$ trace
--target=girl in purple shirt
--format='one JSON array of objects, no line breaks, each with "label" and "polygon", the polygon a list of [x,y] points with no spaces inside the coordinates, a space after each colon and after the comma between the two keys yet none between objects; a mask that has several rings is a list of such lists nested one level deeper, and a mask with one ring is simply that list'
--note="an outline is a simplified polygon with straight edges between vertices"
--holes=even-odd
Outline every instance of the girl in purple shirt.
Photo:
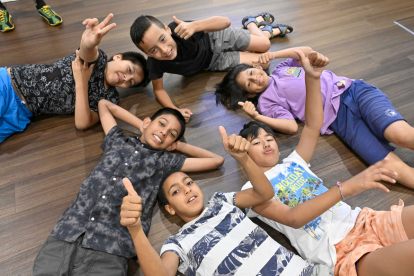
[{"label": "girl in purple shirt", "polygon": [[[414,189],[414,169],[407,165],[396,155],[392,152],[395,148],[391,146],[389,142],[414,150],[414,130],[395,109],[385,94],[377,88],[360,80],[355,80],[345,77],[337,76],[332,72],[325,70],[321,76],[321,90],[324,109],[324,123],[320,134],[330,134],[334,132],[370,165],[388,157],[390,161],[387,166],[398,173],[397,182]],[[295,119],[305,122],[305,102],[306,90],[304,78],[305,72],[298,61],[299,57],[294,50],[301,50],[307,57],[312,50],[308,47],[297,47],[274,52],[268,52],[260,56],[256,66],[240,65],[231,70],[224,78],[222,82],[216,85],[216,102],[222,104],[229,109],[234,110],[241,108],[253,119],[270,125],[274,130],[284,133],[293,134],[299,129]],[[259,64],[268,64],[271,60],[278,58],[289,58],[284,62],[280,63],[269,77]],[[315,58],[311,62],[315,67],[321,59]],[[260,112],[256,111],[256,105]]]}]

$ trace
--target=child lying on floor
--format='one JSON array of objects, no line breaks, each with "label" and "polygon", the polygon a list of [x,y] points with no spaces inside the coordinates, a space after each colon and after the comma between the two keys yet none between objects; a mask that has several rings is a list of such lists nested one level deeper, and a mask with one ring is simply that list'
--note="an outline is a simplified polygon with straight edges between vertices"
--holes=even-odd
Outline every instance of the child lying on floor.
[{"label": "child lying on floor", "polygon": [[[248,153],[250,157],[266,175],[272,185],[275,196],[270,201],[254,206],[247,212],[248,216],[257,217],[288,237],[291,243],[305,259],[328,266],[334,275],[358,275],[362,276],[403,275],[412,275],[414,252],[414,206],[404,208],[402,200],[398,206],[392,206],[390,212],[379,212],[368,208],[352,210],[350,206],[342,201],[347,197],[358,194],[368,189],[376,188],[388,191],[379,181],[395,183],[396,173],[386,168],[387,160],[380,161],[354,177],[342,183],[338,181],[334,187],[328,190],[317,176],[309,169],[308,164],[314,152],[324,120],[320,86],[309,90],[308,83],[318,81],[322,70],[311,70],[304,54],[299,52],[299,58],[305,71],[306,86],[305,125],[296,150],[283,160],[283,164],[278,164],[280,154],[272,129],[264,123],[253,121],[245,125],[239,134],[252,143]],[[242,188],[247,190],[252,186],[248,181]]]},{"label": "child lying on floor", "polygon": [[[407,187],[414,188],[414,170],[392,152],[395,148],[391,146],[390,142],[403,147],[414,149],[414,130],[395,109],[385,94],[375,87],[360,80],[354,80],[344,77],[337,76],[333,73],[325,70],[321,75],[321,85],[324,119],[320,134],[330,134],[334,132],[371,166],[386,157],[390,160],[384,166],[398,173],[396,180]],[[305,122],[305,73],[303,68],[298,62],[299,57],[294,51],[300,49],[306,56],[313,51],[308,47],[300,47],[265,53],[259,57],[257,63],[267,63],[274,58],[289,58],[284,62],[280,63],[269,77],[258,64],[254,67],[246,65],[239,65],[228,73],[220,84],[216,85],[216,102],[221,103],[228,108],[234,110],[242,106],[244,111],[254,120],[266,123],[275,130],[285,133],[295,133],[298,128],[295,118]],[[249,101],[257,102],[257,106],[261,114],[257,112],[254,104]]]},{"label": "child lying on floor", "polygon": [[148,56],[149,77],[152,81],[155,96],[163,106],[178,109],[188,121],[192,114],[191,110],[175,106],[163,86],[163,73],[170,73],[188,76],[196,74],[205,70],[216,71],[226,71],[241,63],[249,63],[258,58],[259,54],[244,51],[250,51],[263,53],[269,50],[271,44],[269,40],[275,37],[282,37],[293,31],[293,27],[283,24],[274,24],[274,16],[265,12],[254,16],[246,16],[242,21],[243,27],[248,30],[242,30],[231,26],[229,18],[216,16],[201,20],[186,22],[173,17],[173,21],[168,26],[152,16],[146,15],[139,16],[131,26],[130,32],[133,43]]},{"label": "child lying on floor", "polygon": [[172,215],[177,215],[186,223],[177,234],[168,238],[161,250],[160,257],[150,244],[142,229],[141,222],[141,212],[145,212],[140,195],[133,189],[128,179],[124,178],[124,183],[129,195],[124,198],[121,208],[121,224],[127,226],[133,240],[141,268],[145,275],[176,275],[177,270],[186,275],[237,275],[288,276],[329,275],[327,267],[313,264],[298,257],[272,239],[265,231],[250,220],[241,209],[261,203],[273,197],[274,193],[269,182],[259,168],[246,153],[251,145],[244,139],[233,134],[229,138],[223,127],[220,127],[224,149],[241,164],[252,184],[252,188],[238,192],[228,193],[216,192],[205,207],[202,192],[198,185],[187,175],[181,172],[174,173],[168,176],[161,187],[158,198],[161,205]]},{"label": "child lying on floor", "polygon": [[127,52],[115,55],[107,61],[106,53],[97,47],[105,34],[115,27],[115,23],[108,25],[114,15],[109,14],[100,24],[96,18],[85,20],[86,29],[82,36],[78,55],[85,63],[81,66],[80,58],[76,59],[76,52],[50,64],[17,65],[9,67],[0,68],[0,143],[15,132],[23,131],[30,122],[30,117],[42,114],[66,114],[75,113],[75,126],[79,129],[86,129],[95,124],[99,121],[98,110],[98,102],[102,99],[106,99],[116,104],[119,102],[119,95],[115,87],[123,88],[144,85],[148,84],[148,72],[146,68],[146,60],[141,54],[134,52]]}]

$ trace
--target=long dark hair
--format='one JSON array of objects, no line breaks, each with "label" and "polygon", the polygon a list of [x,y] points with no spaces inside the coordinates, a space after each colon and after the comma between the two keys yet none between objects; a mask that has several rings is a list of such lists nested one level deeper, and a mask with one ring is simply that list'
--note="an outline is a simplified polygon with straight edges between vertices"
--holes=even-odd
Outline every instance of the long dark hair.
[{"label": "long dark hair", "polygon": [[244,64],[240,64],[229,71],[225,76],[221,82],[215,85],[216,91],[215,90],[216,100],[216,104],[219,105],[220,103],[226,108],[234,111],[242,107],[238,105],[238,102],[244,102],[248,100],[254,103],[256,106],[258,97],[250,98],[248,97],[249,93],[238,83],[236,79],[239,74],[249,68],[253,68],[253,66],[248,65]]}]

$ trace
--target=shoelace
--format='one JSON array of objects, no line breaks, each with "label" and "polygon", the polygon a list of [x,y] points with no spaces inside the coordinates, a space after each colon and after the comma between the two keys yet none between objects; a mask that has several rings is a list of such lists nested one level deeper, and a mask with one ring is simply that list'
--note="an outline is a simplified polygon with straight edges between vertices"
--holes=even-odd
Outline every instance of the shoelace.
[{"label": "shoelace", "polygon": [[48,6],[44,6],[40,9],[47,14],[47,15],[51,17],[52,15],[52,13],[50,11],[50,7]]},{"label": "shoelace", "polygon": [[5,21],[6,12],[4,10],[0,10],[0,21],[1,23],[5,23],[6,19]]}]

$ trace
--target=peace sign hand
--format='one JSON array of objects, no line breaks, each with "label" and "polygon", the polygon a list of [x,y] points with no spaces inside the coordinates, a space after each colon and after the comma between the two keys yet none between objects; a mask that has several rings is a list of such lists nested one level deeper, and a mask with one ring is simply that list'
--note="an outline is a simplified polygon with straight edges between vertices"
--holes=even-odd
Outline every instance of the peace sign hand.
[{"label": "peace sign hand", "polygon": [[111,20],[112,20],[113,16],[111,12],[100,24],[97,18],[89,19],[84,20],[82,24],[87,26],[82,36],[82,40],[81,43],[86,46],[84,47],[92,48],[96,47],[101,41],[102,37],[112,29],[115,28],[116,24],[114,23],[108,25]]}]

